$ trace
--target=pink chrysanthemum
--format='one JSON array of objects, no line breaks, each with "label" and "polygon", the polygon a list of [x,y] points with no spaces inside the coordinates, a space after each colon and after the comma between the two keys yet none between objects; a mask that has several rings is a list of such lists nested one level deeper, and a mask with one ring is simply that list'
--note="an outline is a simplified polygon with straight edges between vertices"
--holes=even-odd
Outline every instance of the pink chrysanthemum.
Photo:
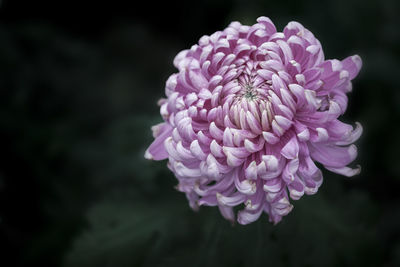
[{"label": "pink chrysanthemum", "polygon": [[196,209],[201,205],[218,206],[223,216],[232,222],[236,218],[232,207],[243,206],[237,215],[237,220],[241,225],[256,221],[264,210],[269,215],[270,221],[277,223],[293,209],[288,199],[298,200],[304,194],[315,194],[323,180],[322,173],[313,161],[321,163],[327,170],[347,176],[357,175],[361,169],[346,167],[356,158],[357,150],[353,143],[363,132],[359,123],[355,129],[337,119],[345,112],[348,100],[346,94],[352,90],[351,80],[358,74],[362,64],[360,57],[356,55],[342,60],[325,60],[321,45],[311,32],[296,22],[291,22],[279,33],[269,18],[260,16],[254,26],[245,26],[233,21],[225,30],[200,38],[199,44],[181,52],[175,57],[174,64],[180,72],[170,76],[166,84],[166,98],[159,101],[164,122],[153,127],[154,141],[146,152],[145,158],[157,160],[168,159],[168,166],[174,173],[179,181],[178,190],[185,193],[192,208]]}]

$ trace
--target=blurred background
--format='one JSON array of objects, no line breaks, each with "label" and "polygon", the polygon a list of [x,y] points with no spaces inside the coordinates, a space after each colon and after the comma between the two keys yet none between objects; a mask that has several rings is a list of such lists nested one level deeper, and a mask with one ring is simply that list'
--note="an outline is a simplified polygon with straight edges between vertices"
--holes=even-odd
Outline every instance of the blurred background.
[{"label": "blurred background", "polygon": [[[322,0],[318,1],[304,0],[211,0],[185,1],[181,0],[129,2],[118,1],[90,4],[83,1],[14,1],[1,1],[0,15],[0,266],[297,266],[400,266],[400,66],[400,2],[395,0]],[[342,120],[349,123],[360,121],[364,127],[364,134],[358,144],[359,156],[356,162],[362,165],[362,174],[353,178],[347,178],[324,171],[324,182],[318,194],[294,202],[295,209],[276,226],[269,224],[266,214],[249,226],[233,225],[223,219],[216,208],[203,207],[197,213],[190,210],[184,195],[175,190],[176,180],[163,162],[146,161],[142,155],[152,140],[150,126],[161,121],[156,101],[164,95],[165,80],[175,71],[171,61],[179,51],[188,48],[202,36],[222,29],[235,19],[251,26],[260,15],[270,16],[280,31],[290,20],[296,20],[312,31],[322,44],[327,58],[343,58],[358,53],[364,62],[361,73],[354,81],[348,111]]]}]

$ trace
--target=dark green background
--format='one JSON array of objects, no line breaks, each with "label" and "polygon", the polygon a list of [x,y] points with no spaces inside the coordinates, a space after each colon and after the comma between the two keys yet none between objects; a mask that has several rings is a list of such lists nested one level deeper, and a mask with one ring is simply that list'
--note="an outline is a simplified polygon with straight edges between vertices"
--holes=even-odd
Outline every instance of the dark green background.
[{"label": "dark green background", "polygon": [[[400,125],[400,59],[399,0],[371,1],[360,0],[312,1],[223,0],[175,1],[128,3],[109,1],[105,4],[73,1],[3,1],[0,7],[0,189],[0,266],[30,266],[38,263],[44,266],[236,266],[400,266]],[[210,34],[227,26],[230,21],[238,20],[245,24],[253,24],[259,15],[270,16],[280,31],[290,20],[297,20],[311,30],[322,43],[327,58],[342,58],[357,53],[362,57],[364,64],[361,72],[354,82],[348,111],[342,119],[350,124],[360,120],[364,127],[364,133],[358,144],[360,154],[356,162],[362,165],[362,174],[353,178],[347,178],[324,171],[324,182],[318,193],[294,202],[295,209],[276,226],[269,224],[266,214],[249,226],[231,225],[220,216],[216,208],[203,208],[197,213],[190,210],[184,195],[175,190],[176,180],[166,167],[166,162],[151,162],[143,159],[144,151],[152,140],[150,126],[161,121],[156,101],[164,95],[164,82],[175,70],[171,64],[175,54],[197,42],[203,34]]]}]

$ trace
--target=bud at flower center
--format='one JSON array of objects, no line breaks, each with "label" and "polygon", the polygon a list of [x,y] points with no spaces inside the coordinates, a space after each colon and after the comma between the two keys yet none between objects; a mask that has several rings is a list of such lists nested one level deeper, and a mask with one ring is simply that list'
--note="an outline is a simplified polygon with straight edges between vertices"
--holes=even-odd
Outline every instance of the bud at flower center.
[{"label": "bud at flower center", "polygon": [[255,132],[260,134],[263,131],[269,130],[274,115],[270,101],[270,97],[269,93],[270,89],[270,82],[258,76],[255,68],[251,69],[245,68],[241,75],[237,78],[237,82],[241,89],[236,94],[233,100],[229,113],[229,117],[234,124],[239,128]]},{"label": "bud at flower center", "polygon": [[253,100],[255,99],[257,95],[255,90],[254,89],[251,85],[247,85],[246,90],[243,96],[247,99],[249,100]]}]

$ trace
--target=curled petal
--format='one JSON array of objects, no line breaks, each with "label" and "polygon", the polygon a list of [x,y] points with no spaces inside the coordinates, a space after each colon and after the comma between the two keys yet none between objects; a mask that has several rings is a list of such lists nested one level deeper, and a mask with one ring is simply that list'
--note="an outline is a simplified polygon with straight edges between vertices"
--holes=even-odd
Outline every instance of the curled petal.
[{"label": "curled petal", "polygon": [[278,137],[272,133],[268,132],[263,132],[263,136],[266,141],[270,144],[275,144],[280,140],[279,137]]},{"label": "curled petal", "polygon": [[288,187],[290,195],[290,196],[293,200],[297,200],[301,198],[304,194],[305,193],[305,189],[304,182],[297,176],[295,176],[294,180]]},{"label": "curled petal", "polygon": [[201,160],[205,160],[207,158],[207,154],[203,151],[199,144],[198,140],[193,140],[193,141],[190,146],[190,150],[193,155],[198,159]]},{"label": "curled petal", "polygon": [[255,193],[257,188],[256,189],[256,184],[255,182],[251,180],[245,179],[244,180],[240,179],[240,174],[239,176],[238,171],[237,171],[235,172],[234,173],[234,182],[237,190],[243,194],[247,195],[251,195]]},{"label": "curled petal", "polygon": [[255,161],[252,161],[249,165],[245,170],[245,176],[247,179],[256,180],[257,178],[257,165]]},{"label": "curled petal", "polygon": [[299,161],[296,157],[296,159],[289,160],[285,167],[282,173],[282,178],[288,185],[292,183],[295,179],[295,173],[297,172],[299,165]]},{"label": "curled petal", "polygon": [[298,157],[299,149],[299,145],[296,137],[292,137],[286,144],[286,145],[282,148],[281,153],[285,158],[289,159],[293,159]]},{"label": "curled petal", "polygon": [[252,153],[260,151],[263,147],[264,149],[264,140],[261,138],[259,138],[258,143],[254,143],[247,139],[245,139],[244,144],[244,146],[248,152]]},{"label": "curled petal", "polygon": [[218,205],[220,211],[223,217],[229,221],[234,222],[235,218],[234,212],[232,207],[227,206],[223,205]]},{"label": "curled petal", "polygon": [[335,143],[337,145],[348,145],[353,143],[359,139],[363,131],[363,129],[360,123],[358,122],[356,122],[356,127],[353,131],[345,133],[344,139]]},{"label": "curled petal", "polygon": [[202,176],[200,169],[192,169],[187,167],[181,162],[175,162],[174,167],[174,169],[179,176],[181,177],[194,178],[198,178]]},{"label": "curled petal", "polygon": [[264,191],[271,193],[276,193],[281,191],[283,187],[283,184],[281,179],[277,178],[275,179],[273,179],[266,181],[263,187]]},{"label": "curled petal", "polygon": [[340,147],[335,145],[329,144],[316,144],[310,143],[309,147],[312,158],[326,166],[330,167],[339,168],[346,166],[350,163],[356,158],[357,154],[357,149],[355,145],[352,145],[348,147]]},{"label": "curled petal", "polygon": [[216,195],[218,202],[223,205],[231,207],[236,206],[244,202],[246,198],[246,195],[242,194],[243,193],[237,192],[235,193],[230,196],[223,196],[221,193],[217,192]]},{"label": "curled petal", "polygon": [[327,167],[325,168],[331,171],[345,176],[350,177],[357,175],[361,172],[361,166],[358,165],[356,168],[344,167],[339,168],[331,167]]},{"label": "curled petal", "polygon": [[353,55],[353,56],[348,57],[342,61],[343,68],[348,71],[350,80],[354,79],[358,74],[362,66],[362,62],[361,58],[357,55]]},{"label": "curled petal", "polygon": [[257,220],[260,216],[263,210],[264,209],[260,208],[257,210],[253,211],[243,210],[239,211],[237,220],[240,224],[245,225],[253,222]]},{"label": "curled petal", "polygon": [[173,129],[170,125],[166,125],[163,130],[163,132],[159,134],[150,146],[146,151],[145,156],[146,159],[150,159],[159,160],[165,159],[169,156],[164,146],[164,142],[170,135]]}]

